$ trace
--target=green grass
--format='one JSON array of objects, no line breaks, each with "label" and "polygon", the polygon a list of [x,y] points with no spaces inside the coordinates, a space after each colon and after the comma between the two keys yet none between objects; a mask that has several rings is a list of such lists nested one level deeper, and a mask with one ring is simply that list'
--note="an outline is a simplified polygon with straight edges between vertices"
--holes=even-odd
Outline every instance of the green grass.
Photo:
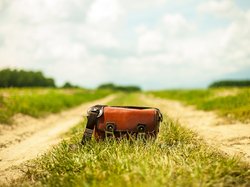
[{"label": "green grass", "polygon": [[25,88],[23,89],[0,89],[0,123],[8,124],[12,124],[12,118],[15,114],[20,113],[31,116],[36,117],[42,117],[48,114],[60,112],[60,111],[80,104],[85,102],[90,101],[101,98],[110,94],[110,91],[104,91],[106,90],[98,91],[94,91],[79,89],[38,89],[40,88],[32,89]]},{"label": "green grass", "polygon": [[234,120],[234,119],[239,120],[247,123],[250,119],[250,89],[248,88],[237,89],[235,88],[231,89],[227,88],[221,88],[219,89],[193,90],[175,90],[155,91],[150,93],[157,97],[170,99],[179,100],[186,104],[195,105],[199,109],[210,111],[216,111],[221,115]]},{"label": "green grass", "polygon": [[[138,140],[132,142],[127,140],[123,140],[119,142],[108,140],[101,142],[92,141],[84,146],[79,146],[74,150],[69,150],[69,144],[80,142],[82,134],[84,122],[73,129],[70,133],[70,139],[61,143],[48,153],[30,163],[28,169],[23,177],[16,181],[11,183],[11,185],[38,186],[134,186],[232,186],[250,186],[250,172],[249,167],[242,163],[236,158],[228,158],[204,144],[202,140],[198,139],[196,135],[190,131],[182,127],[176,122],[166,117],[161,127],[157,141],[149,141],[146,143]],[[112,105],[143,105],[136,94],[121,95],[120,97],[111,102]]]}]

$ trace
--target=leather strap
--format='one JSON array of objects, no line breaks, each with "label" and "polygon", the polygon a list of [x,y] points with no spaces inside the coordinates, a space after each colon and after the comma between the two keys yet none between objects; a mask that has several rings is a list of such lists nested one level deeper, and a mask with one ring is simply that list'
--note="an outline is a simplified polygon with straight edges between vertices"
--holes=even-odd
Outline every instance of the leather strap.
[{"label": "leather strap", "polygon": [[94,129],[95,124],[97,124],[97,118],[99,111],[97,112],[90,111],[88,116],[87,118],[87,122],[85,131],[84,131],[82,139],[81,144],[85,144],[85,142],[91,140],[91,139]]}]

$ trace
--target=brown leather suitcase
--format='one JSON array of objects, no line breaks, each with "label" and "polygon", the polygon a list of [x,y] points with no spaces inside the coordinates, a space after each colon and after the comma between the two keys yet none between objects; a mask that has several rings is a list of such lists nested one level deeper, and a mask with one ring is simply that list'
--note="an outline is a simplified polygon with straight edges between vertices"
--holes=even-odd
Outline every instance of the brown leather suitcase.
[{"label": "brown leather suitcase", "polygon": [[161,113],[159,109],[151,107],[126,106],[113,106],[99,105],[95,105],[88,110],[88,119],[85,131],[84,132],[82,140],[82,144],[83,144],[92,137],[92,133],[97,140],[102,140],[108,137],[113,137],[117,139],[127,137],[125,138],[136,137],[134,138],[142,137],[146,139],[151,138],[156,138],[159,131],[159,125],[163,118]]}]

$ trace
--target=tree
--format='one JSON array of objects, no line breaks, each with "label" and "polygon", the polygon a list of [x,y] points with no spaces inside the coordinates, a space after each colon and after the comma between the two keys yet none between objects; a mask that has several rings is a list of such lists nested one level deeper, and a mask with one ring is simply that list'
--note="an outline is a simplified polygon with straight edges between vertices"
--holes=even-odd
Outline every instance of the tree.
[{"label": "tree", "polygon": [[103,84],[102,83],[99,87],[98,85],[98,89],[109,89],[113,90],[117,88],[116,87],[113,83],[107,83]]},{"label": "tree", "polygon": [[141,88],[140,87],[131,85],[125,86],[116,85],[112,83],[107,83],[103,84],[102,83],[99,87],[98,85],[98,89],[108,89],[116,91],[120,91],[129,92],[141,91]]},{"label": "tree", "polygon": [[250,85],[250,80],[220,80],[222,81],[217,81],[212,83],[212,84],[209,85],[210,88],[221,87],[249,87]]},{"label": "tree", "polygon": [[65,84],[61,87],[64,88],[78,88],[78,86],[74,85],[73,85],[69,82],[65,82]]},{"label": "tree", "polygon": [[43,74],[42,72],[38,71],[39,72],[20,70],[4,69],[0,71],[0,87],[55,87],[55,83],[53,79],[51,78],[46,78]]}]

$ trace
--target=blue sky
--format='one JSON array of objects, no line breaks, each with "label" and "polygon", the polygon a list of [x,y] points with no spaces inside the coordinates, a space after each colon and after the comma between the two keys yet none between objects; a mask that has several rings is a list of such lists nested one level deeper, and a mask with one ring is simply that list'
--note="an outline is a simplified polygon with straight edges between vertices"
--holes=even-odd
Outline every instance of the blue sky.
[{"label": "blue sky", "polygon": [[213,81],[220,79],[250,79],[250,1],[242,0],[209,0],[205,1],[195,0],[176,1],[164,0],[78,0],[12,0],[0,0],[0,68],[22,68],[32,70],[41,70],[48,76],[54,77],[58,85],[62,85],[66,81],[86,87],[93,88],[104,82],[113,82],[119,84],[132,84],[139,85],[145,89],[184,88],[203,88]]}]

